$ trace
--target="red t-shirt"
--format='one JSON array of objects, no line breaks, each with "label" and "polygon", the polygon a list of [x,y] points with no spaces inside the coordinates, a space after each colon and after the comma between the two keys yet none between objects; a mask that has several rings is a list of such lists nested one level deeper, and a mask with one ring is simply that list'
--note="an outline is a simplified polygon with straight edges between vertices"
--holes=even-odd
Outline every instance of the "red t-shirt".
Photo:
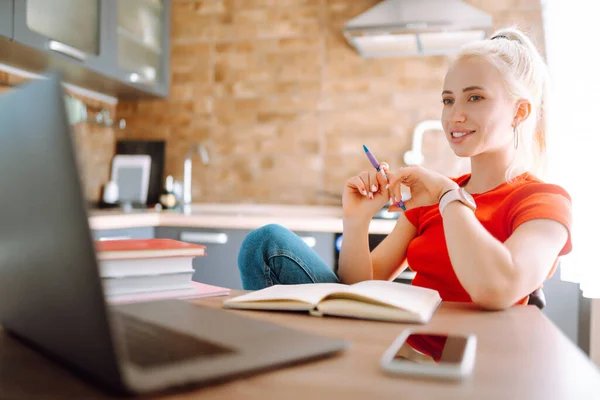
[{"label": "red t-shirt", "polygon": [[[571,251],[571,199],[568,193],[558,185],[544,183],[530,173],[523,173],[510,182],[504,183],[487,192],[473,195],[477,208],[475,213],[476,217],[495,238],[502,242],[506,241],[520,224],[535,219],[551,219],[562,223],[569,231],[568,239],[559,255],[565,255]],[[459,281],[451,264],[444,234],[442,218],[437,204],[429,206],[420,207],[405,211],[405,216],[417,229],[417,235],[409,244],[407,251],[407,262],[410,269],[416,272],[413,285],[435,289],[439,292],[442,299],[446,301],[471,302],[471,298]],[[461,186],[471,177],[469,173],[453,180]],[[556,262],[548,267],[548,278],[552,275],[556,267]],[[516,304],[526,304],[529,297],[526,297]]]}]

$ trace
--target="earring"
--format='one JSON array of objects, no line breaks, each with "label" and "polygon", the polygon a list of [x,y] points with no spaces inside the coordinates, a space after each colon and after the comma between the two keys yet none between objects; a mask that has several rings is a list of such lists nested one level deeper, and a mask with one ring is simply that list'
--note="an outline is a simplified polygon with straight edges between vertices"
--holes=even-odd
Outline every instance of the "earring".
[{"label": "earring", "polygon": [[517,125],[515,125],[513,129],[514,137],[514,148],[517,149],[519,144],[519,133],[517,127]]}]

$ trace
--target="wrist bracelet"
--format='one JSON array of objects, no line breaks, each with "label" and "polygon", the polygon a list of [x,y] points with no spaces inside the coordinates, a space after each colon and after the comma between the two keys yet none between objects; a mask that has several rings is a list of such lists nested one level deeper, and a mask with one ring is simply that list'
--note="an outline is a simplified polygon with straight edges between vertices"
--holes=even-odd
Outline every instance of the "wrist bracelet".
[{"label": "wrist bracelet", "polygon": [[442,201],[441,200],[445,195],[453,190],[455,190],[455,188],[451,189],[450,189],[444,192],[439,198],[438,203]]}]

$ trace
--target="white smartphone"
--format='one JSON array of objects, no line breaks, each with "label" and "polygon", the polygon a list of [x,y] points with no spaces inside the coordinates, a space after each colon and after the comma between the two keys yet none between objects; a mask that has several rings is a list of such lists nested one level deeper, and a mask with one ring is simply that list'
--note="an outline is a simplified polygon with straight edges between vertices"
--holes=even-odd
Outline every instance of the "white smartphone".
[{"label": "white smartphone", "polygon": [[475,362],[476,344],[476,336],[472,334],[465,335],[461,334],[450,334],[415,331],[408,329],[398,336],[393,343],[385,352],[381,358],[380,363],[382,369],[387,372],[393,374],[446,379],[461,379],[471,374]]}]

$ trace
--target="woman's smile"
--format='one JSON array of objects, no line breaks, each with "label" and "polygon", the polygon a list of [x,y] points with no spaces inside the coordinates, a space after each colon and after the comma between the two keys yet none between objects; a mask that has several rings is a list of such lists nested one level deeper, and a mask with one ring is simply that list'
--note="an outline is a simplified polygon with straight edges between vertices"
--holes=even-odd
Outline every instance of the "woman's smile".
[{"label": "woman's smile", "polygon": [[451,143],[459,144],[471,137],[472,134],[475,133],[475,130],[452,130],[450,135],[451,137],[450,139]]}]

